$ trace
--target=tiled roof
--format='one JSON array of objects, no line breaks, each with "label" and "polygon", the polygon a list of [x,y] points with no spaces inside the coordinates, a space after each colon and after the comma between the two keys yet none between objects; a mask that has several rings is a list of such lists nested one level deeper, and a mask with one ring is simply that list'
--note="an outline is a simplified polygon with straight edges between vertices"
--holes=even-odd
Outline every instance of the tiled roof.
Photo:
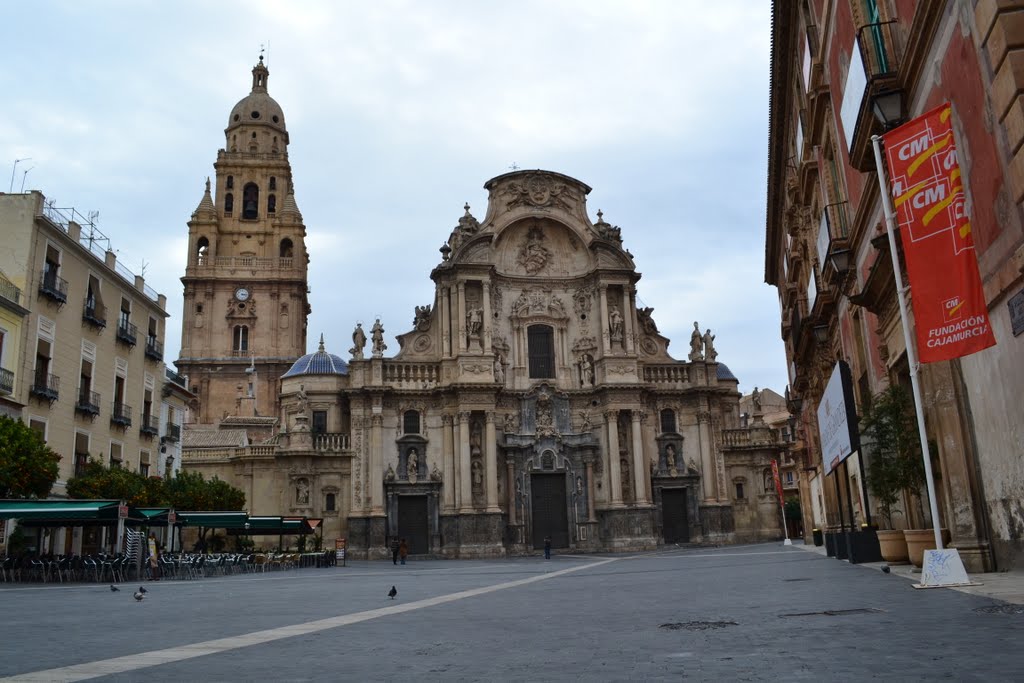
[{"label": "tiled roof", "polygon": [[248,446],[247,431],[239,429],[184,429],[182,447],[186,449],[193,448],[220,448],[243,447]]},{"label": "tiled roof", "polygon": [[322,335],[317,353],[307,354],[298,359],[282,377],[290,377],[304,375],[348,375],[347,363],[338,356],[325,351]]},{"label": "tiled roof", "polygon": [[716,374],[718,380],[734,380],[738,381],[738,379],[731,371],[728,366],[722,363],[718,363],[717,368],[717,376]]}]

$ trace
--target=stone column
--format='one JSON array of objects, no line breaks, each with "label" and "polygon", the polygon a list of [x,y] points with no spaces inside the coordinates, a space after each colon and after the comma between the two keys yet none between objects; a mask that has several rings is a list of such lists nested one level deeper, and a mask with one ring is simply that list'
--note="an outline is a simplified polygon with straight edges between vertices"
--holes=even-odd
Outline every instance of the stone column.
[{"label": "stone column", "polygon": [[382,414],[372,414],[371,419],[371,449],[369,486],[366,494],[371,516],[383,514],[383,447]]},{"label": "stone column", "polygon": [[455,450],[453,432],[452,416],[445,414],[442,418],[443,479],[442,485],[443,491],[443,507],[445,512],[449,513],[455,510],[455,490],[456,486],[455,467]]},{"label": "stone column", "polygon": [[442,350],[442,357],[447,358],[451,356],[451,345],[450,332],[451,328],[450,315],[450,288],[446,286],[439,287],[439,308],[438,315],[441,326]]},{"label": "stone column", "polygon": [[488,355],[492,354],[492,328],[493,322],[491,314],[490,301],[490,283],[486,280],[482,282],[482,307],[483,313],[482,332],[482,345],[484,353]]},{"label": "stone column", "polygon": [[607,285],[600,285],[600,319],[602,346],[605,355],[610,354],[610,344],[609,321],[607,294]]},{"label": "stone column", "polygon": [[456,315],[457,317],[456,324],[453,325],[453,329],[457,331],[458,337],[458,351],[463,352],[467,351],[466,328],[465,282],[460,281],[457,285],[457,294],[458,298]]},{"label": "stone column", "polygon": [[611,507],[623,507],[622,495],[621,468],[620,462],[618,432],[618,409],[613,409],[605,412],[608,439],[609,463],[608,469],[611,488]]},{"label": "stone column", "polygon": [[706,411],[697,412],[699,445],[701,465],[701,475],[702,491],[705,502],[713,502],[715,498],[715,487],[716,471],[711,450],[711,441],[709,425],[711,415]]},{"label": "stone column", "polygon": [[515,495],[515,459],[510,456],[505,456],[505,487],[507,490],[509,502],[509,526],[516,526]]},{"label": "stone column", "polygon": [[633,457],[634,483],[634,501],[638,504],[645,504],[650,503],[646,485],[646,469],[641,428],[640,412],[636,410],[631,410],[631,430]]},{"label": "stone column", "polygon": [[494,412],[489,410],[486,414],[485,431],[485,456],[486,462],[485,466],[486,476],[485,484],[487,513],[500,513],[500,508],[498,503],[497,480],[497,467],[498,469],[495,417]]},{"label": "stone column", "polygon": [[459,476],[460,504],[459,513],[464,514],[473,512],[472,495],[472,479],[470,443],[471,413],[467,411],[459,412],[460,427],[459,432]]},{"label": "stone column", "polygon": [[593,466],[594,462],[594,455],[591,453],[584,456],[584,460],[587,484],[587,500],[588,522],[596,522],[595,503],[595,487]]},{"label": "stone column", "polygon": [[635,308],[632,304],[632,296],[631,294],[632,286],[628,285],[623,287],[623,304],[624,308],[623,313],[624,323],[625,349],[627,353],[634,353],[634,326]]}]

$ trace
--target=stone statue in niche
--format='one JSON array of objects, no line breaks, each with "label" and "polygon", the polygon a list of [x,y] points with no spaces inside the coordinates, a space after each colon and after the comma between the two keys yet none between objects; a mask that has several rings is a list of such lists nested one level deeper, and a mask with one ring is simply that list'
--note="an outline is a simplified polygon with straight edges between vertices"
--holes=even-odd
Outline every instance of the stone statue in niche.
[{"label": "stone statue in niche", "polygon": [[593,428],[590,416],[589,411],[580,411],[580,431],[585,433],[592,431],[592,427]]},{"label": "stone statue in niche", "polygon": [[676,450],[674,444],[668,444],[666,447],[666,465],[674,477],[676,473]]},{"label": "stone statue in niche", "polygon": [[691,362],[703,360],[702,349],[703,340],[700,331],[698,322],[694,321],[694,330],[691,334],[690,347],[690,352],[688,358]]},{"label": "stone statue in niche", "polygon": [[581,384],[583,387],[594,386],[594,368],[592,359],[589,354],[582,354],[580,358],[580,374]]},{"label": "stone statue in niche", "polygon": [[308,505],[310,497],[309,479],[301,478],[296,481],[296,503],[299,505]]},{"label": "stone statue in niche", "polygon": [[308,397],[304,389],[304,385],[301,383],[296,396],[297,402],[297,413],[301,416],[308,417],[309,405]]},{"label": "stone statue in niche", "polygon": [[384,342],[384,329],[379,318],[377,318],[371,330],[372,348],[372,358],[379,358],[383,357],[383,352],[387,349],[387,345]]},{"label": "stone statue in niche", "polygon": [[698,474],[699,470],[695,461],[691,456],[687,463],[687,469],[690,474]]},{"label": "stone statue in niche", "polygon": [[364,358],[363,351],[367,341],[366,335],[362,328],[361,323],[358,323],[352,334],[353,346],[349,351],[352,355],[352,360],[361,360]]},{"label": "stone statue in niche", "polygon": [[495,382],[501,384],[505,384],[504,360],[501,354],[499,353],[495,355],[494,368],[494,374]]},{"label": "stone statue in niche", "polygon": [[529,275],[534,275],[540,272],[547,264],[551,256],[551,251],[544,246],[544,233],[540,228],[534,227],[529,230],[525,241],[520,248],[517,257],[517,262]]},{"label": "stone statue in niche", "polygon": [[514,413],[509,413],[504,416],[504,421],[503,430],[505,434],[509,434],[516,433],[518,429],[518,415]]},{"label": "stone statue in niche", "polygon": [[442,481],[442,473],[438,468],[436,463],[435,463],[432,470],[430,474],[430,479],[433,481],[438,482]]},{"label": "stone statue in niche", "polygon": [[555,432],[552,408],[550,398],[545,394],[541,394],[536,403],[536,433],[538,437],[543,436],[552,436]]},{"label": "stone statue in niche", "polygon": [[409,450],[407,458],[408,459],[407,466],[407,477],[410,483],[415,483],[418,476],[418,457],[416,449],[414,448]]},{"label": "stone statue in niche", "polygon": [[466,313],[467,325],[467,335],[469,340],[479,340],[482,331],[483,313],[482,308],[477,307],[473,307]]},{"label": "stone statue in niche", "polygon": [[483,494],[483,467],[479,457],[472,460],[471,469],[471,473],[472,491],[475,498]]},{"label": "stone statue in niche", "polygon": [[610,308],[609,313],[609,328],[611,340],[614,341],[621,342],[623,338],[623,317],[617,306],[613,304]]},{"label": "stone statue in niche", "polygon": [[389,482],[396,480],[396,473],[391,464],[389,464],[384,476],[384,480]]},{"label": "stone statue in niche", "polygon": [[582,495],[584,487],[583,486],[583,481],[581,476],[576,476],[576,491],[577,495]]},{"label": "stone statue in niche", "polygon": [[424,332],[430,330],[430,318],[432,308],[430,304],[422,306],[416,306],[415,310],[413,326],[416,331]]},{"label": "stone statue in niche", "polygon": [[711,332],[710,328],[708,328],[703,336],[704,354],[707,361],[714,361],[717,357],[717,352],[715,349],[713,344],[715,337]]},{"label": "stone statue in niche", "polygon": [[633,483],[631,477],[631,467],[627,458],[620,458],[620,469],[622,496],[624,502],[632,502],[633,498]]}]

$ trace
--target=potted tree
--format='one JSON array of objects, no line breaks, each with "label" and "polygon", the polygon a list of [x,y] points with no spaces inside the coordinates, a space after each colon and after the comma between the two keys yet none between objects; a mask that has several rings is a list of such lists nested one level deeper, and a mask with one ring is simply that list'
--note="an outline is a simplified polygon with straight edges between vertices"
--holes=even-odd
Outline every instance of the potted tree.
[{"label": "potted tree", "polygon": [[920,441],[910,398],[901,386],[894,384],[875,396],[861,419],[862,443],[870,443],[870,455],[867,467],[867,483],[877,501],[880,514],[888,529],[877,531],[882,557],[891,562],[904,562],[915,558],[908,545],[912,541],[915,546],[918,567],[923,557],[924,547],[917,548],[919,531],[893,530],[892,514],[900,511],[894,508],[904,491],[917,495],[924,480]]}]

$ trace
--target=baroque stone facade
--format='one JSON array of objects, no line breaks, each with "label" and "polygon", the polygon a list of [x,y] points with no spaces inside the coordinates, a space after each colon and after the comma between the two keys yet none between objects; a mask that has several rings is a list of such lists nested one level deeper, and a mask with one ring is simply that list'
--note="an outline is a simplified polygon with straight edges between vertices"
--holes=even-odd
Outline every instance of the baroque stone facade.
[{"label": "baroque stone facade", "polygon": [[617,227],[586,214],[588,187],[578,180],[548,171],[517,171],[489,180],[487,213],[479,221],[467,206],[441,250],[441,260],[430,274],[435,286],[434,300],[412,308],[410,331],[398,335],[399,352],[386,358],[382,321],[354,329],[348,362],[324,348],[298,359],[281,378],[276,437],[257,445],[187,449],[186,465],[242,486],[255,513],[324,517],[324,536],[345,537],[354,556],[382,557],[392,537],[406,538],[413,554],[455,557],[481,557],[530,552],[550,537],[554,547],[586,551],[653,548],[663,543],[722,542],[781,537],[778,502],[751,484],[783,447],[770,429],[740,428],[738,380],[717,359],[712,332],[695,329],[687,362],[673,359],[649,308],[637,309],[636,286],[640,276]]}]

